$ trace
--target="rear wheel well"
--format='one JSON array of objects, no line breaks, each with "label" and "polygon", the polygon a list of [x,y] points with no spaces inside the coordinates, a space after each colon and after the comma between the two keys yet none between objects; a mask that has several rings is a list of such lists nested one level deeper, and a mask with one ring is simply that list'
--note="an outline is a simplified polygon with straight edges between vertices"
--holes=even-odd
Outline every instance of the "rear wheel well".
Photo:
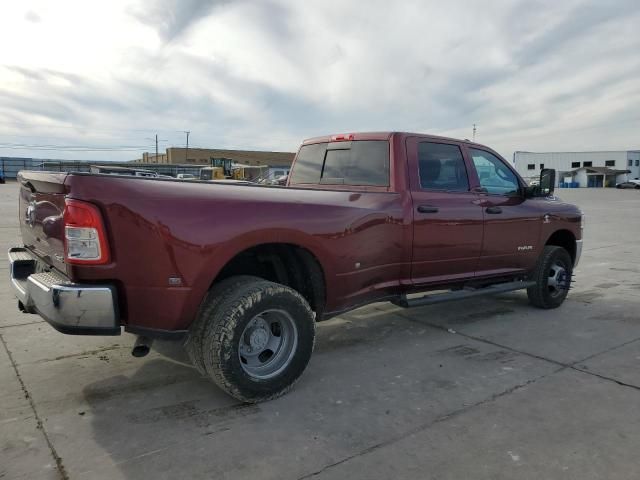
[{"label": "rear wheel well", "polygon": [[550,236],[545,245],[550,245],[559,246],[565,249],[570,255],[572,260],[575,264],[576,252],[576,239],[573,233],[568,230],[560,230],[555,232]]},{"label": "rear wheel well", "polygon": [[297,291],[305,298],[316,315],[316,320],[321,320],[325,302],[325,280],[323,271],[318,261],[313,254],[306,249],[297,245],[280,243],[270,243],[256,246],[240,252],[225,265],[213,282],[212,286],[229,277],[240,275],[249,275],[285,285]]}]

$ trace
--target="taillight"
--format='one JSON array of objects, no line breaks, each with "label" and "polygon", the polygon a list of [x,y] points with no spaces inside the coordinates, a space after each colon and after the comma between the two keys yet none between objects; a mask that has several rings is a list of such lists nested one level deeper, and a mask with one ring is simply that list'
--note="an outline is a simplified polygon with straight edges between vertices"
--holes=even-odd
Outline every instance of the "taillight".
[{"label": "taillight", "polygon": [[65,231],[65,262],[73,264],[106,264],[111,260],[102,216],[98,208],[94,204],[72,199],[65,199],[64,219]]}]

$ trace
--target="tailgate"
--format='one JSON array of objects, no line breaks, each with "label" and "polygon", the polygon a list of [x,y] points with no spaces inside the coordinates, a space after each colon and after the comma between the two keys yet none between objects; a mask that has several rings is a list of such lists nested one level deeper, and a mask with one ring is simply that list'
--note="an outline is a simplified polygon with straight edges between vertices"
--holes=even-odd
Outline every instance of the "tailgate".
[{"label": "tailgate", "polygon": [[24,245],[38,255],[48,264],[55,267],[63,272],[66,272],[66,266],[64,262],[64,228],[63,215],[66,191],[64,181],[67,175],[66,173],[55,173],[24,171],[19,173],[18,180],[20,184],[19,203],[19,219],[22,238]]}]

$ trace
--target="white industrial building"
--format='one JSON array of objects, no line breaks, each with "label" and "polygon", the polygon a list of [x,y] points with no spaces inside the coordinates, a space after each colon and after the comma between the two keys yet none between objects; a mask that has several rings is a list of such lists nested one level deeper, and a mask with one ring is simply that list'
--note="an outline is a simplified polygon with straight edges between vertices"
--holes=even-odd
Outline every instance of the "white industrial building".
[{"label": "white industrial building", "polygon": [[557,186],[602,187],[614,186],[629,179],[640,179],[640,150],[628,150],[626,151],[598,151],[576,152],[523,152],[519,151],[514,153],[514,164],[516,169],[523,178],[528,181],[539,178],[540,173],[543,168],[555,169]]}]

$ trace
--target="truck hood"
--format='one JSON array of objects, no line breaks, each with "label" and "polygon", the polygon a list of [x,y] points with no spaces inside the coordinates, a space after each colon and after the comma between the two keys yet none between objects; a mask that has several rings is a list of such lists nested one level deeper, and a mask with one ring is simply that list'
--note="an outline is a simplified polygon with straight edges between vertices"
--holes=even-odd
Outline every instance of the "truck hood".
[{"label": "truck hood", "polygon": [[581,215],[581,210],[576,205],[566,202],[557,196],[555,196],[542,198],[541,200],[546,203],[544,203],[545,207],[555,212],[576,213],[574,214]]}]

